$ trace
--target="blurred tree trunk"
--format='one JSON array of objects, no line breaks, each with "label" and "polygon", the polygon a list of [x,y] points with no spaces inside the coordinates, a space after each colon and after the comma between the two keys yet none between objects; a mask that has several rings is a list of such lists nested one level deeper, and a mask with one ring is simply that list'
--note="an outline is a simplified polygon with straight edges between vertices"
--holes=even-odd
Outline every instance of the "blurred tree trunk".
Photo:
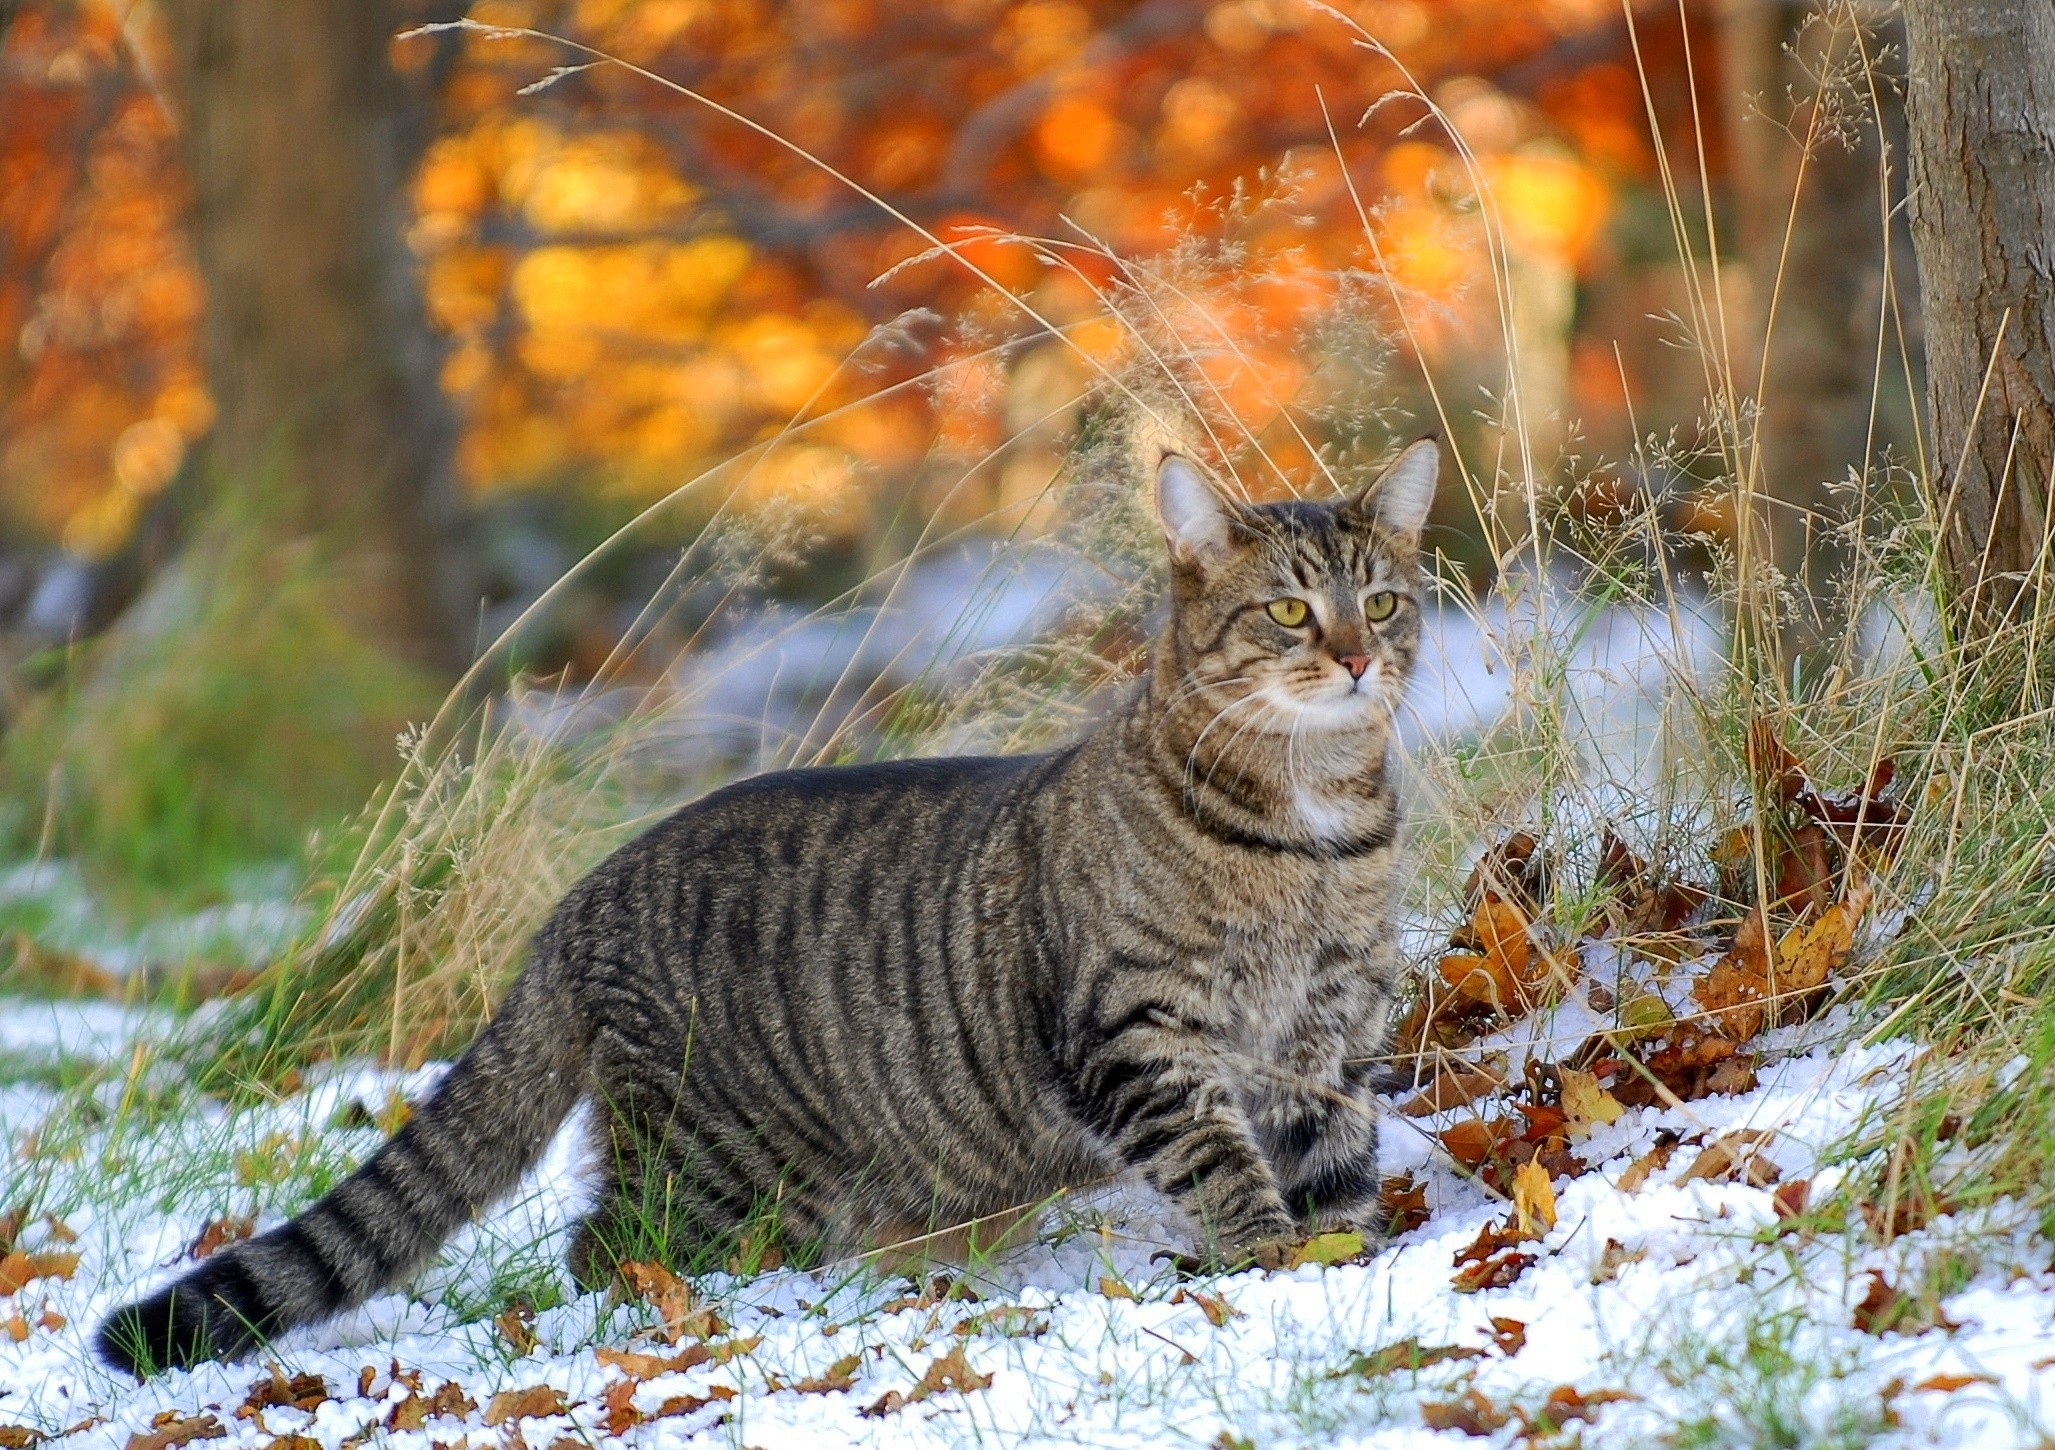
[{"label": "blurred tree trunk", "polygon": [[243,488],[290,533],[316,538],[344,572],[346,598],[361,629],[416,661],[453,669],[470,658],[476,608],[451,470],[452,427],[438,384],[438,350],[427,326],[413,259],[402,241],[403,187],[425,132],[388,55],[398,20],[391,0],[167,0],[184,147],[194,186],[193,235],[207,290],[205,362],[220,416],[208,443],[208,460],[220,487]]},{"label": "blurred tree trunk", "polygon": [[1904,0],[1910,78],[1911,220],[1920,271],[1926,342],[1931,461],[1944,522],[1943,546],[1962,621],[1973,634],[1986,632],[2030,606],[2048,523],[2051,469],[2055,469],[2055,135],[2055,4],[2047,0]]},{"label": "blurred tree trunk", "polygon": [[1884,253],[1879,139],[1873,118],[1853,113],[1849,97],[1821,98],[1821,78],[1845,65],[1853,50],[1852,24],[1846,15],[1827,16],[1796,0],[1728,0],[1723,17],[1723,52],[1737,122],[1731,130],[1741,250],[1754,288],[1751,338],[1768,346],[1767,357],[1735,358],[1736,365],[1761,369],[1739,379],[1744,394],[1762,382],[1756,435],[1761,487],[1768,497],[1762,525],[1774,563],[1802,596],[1793,645],[1810,648],[1837,633],[1841,623],[1822,614],[1839,552],[1832,547],[1830,485],[1867,463]]}]

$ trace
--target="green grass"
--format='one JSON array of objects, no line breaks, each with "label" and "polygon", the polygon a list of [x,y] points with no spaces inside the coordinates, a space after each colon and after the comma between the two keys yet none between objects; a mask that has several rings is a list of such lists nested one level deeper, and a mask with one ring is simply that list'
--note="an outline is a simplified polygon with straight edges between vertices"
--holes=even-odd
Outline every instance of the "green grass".
[{"label": "green grass", "polygon": [[204,522],[187,548],[108,634],[79,648],[62,673],[9,731],[0,758],[8,809],[4,831],[14,853],[73,859],[113,910],[135,920],[172,907],[221,899],[240,871],[302,859],[310,831],[344,820],[398,767],[394,739],[407,720],[430,710],[439,692],[428,676],[400,663],[346,626],[334,577],[321,558],[304,546],[279,544],[263,524],[226,508]]}]

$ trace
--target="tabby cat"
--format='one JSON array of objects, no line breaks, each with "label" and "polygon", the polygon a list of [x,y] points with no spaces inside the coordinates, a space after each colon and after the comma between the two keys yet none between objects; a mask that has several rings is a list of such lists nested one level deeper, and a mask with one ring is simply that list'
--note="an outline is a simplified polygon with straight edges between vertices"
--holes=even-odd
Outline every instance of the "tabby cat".
[{"label": "tabby cat", "polygon": [[1170,551],[1171,606],[1146,682],[1081,740],[1042,755],[917,760],[764,774],[705,796],[612,855],[557,906],[496,1016],[402,1129],[347,1180],[290,1223],[218,1252],[178,1281],[109,1317],[97,1342],[110,1362],[136,1371],[247,1351],[267,1338],[350,1307],[417,1270],[457,1228],[512,1189],[580,1098],[588,1098],[609,1180],[573,1238],[570,1266],[581,1284],[599,1285],[646,1239],[655,1212],[676,1261],[769,1216],[786,1244],[827,1248],[874,1243],[910,1224],[947,1225],[1015,1211],[1129,1169],[1179,1207],[1217,1258],[1237,1262],[1321,1226],[1378,1226],[1372,1083],[1394,1001],[1397,802],[1386,753],[1421,634],[1418,541],[1435,489],[1439,448],[1423,439],[1365,491],[1330,502],[1230,502],[1176,453],[1155,468],[1155,505]]}]

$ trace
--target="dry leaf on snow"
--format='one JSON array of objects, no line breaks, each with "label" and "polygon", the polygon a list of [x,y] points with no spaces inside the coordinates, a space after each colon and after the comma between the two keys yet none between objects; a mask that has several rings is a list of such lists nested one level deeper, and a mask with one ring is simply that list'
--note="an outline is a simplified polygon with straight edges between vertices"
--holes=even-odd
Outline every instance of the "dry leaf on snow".
[{"label": "dry leaf on snow", "polygon": [[1984,1384],[1995,1385],[2002,1382],[1994,1375],[1978,1374],[1936,1374],[1913,1385],[1914,1391],[1953,1392],[1973,1385]]},{"label": "dry leaf on snow", "polygon": [[1420,1406],[1423,1423],[1430,1429],[1439,1431],[1456,1430],[1474,1437],[1485,1437],[1493,1434],[1511,1421],[1513,1415],[1501,1409],[1475,1388],[1468,1388],[1453,1400],[1442,1402],[1426,1402]]},{"label": "dry leaf on snow", "polygon": [[1188,1286],[1179,1288],[1169,1302],[1174,1305],[1182,1303],[1191,1303],[1197,1305],[1210,1324],[1217,1328],[1225,1327],[1232,1318],[1241,1317],[1241,1312],[1228,1303],[1224,1297],[1209,1294]]},{"label": "dry leaf on snow", "polygon": [[1416,1338],[1409,1337],[1366,1354],[1356,1354],[1342,1370],[1335,1372],[1337,1378],[1350,1375],[1373,1378],[1401,1370],[1414,1371],[1444,1362],[1483,1358],[1484,1351],[1475,1347],[1446,1345],[1422,1346]]},{"label": "dry leaf on snow", "polygon": [[1426,1201],[1426,1186],[1407,1173],[1382,1179],[1379,1197],[1386,1235],[1394,1237],[1424,1224],[1430,1216]]},{"label": "dry leaf on snow", "polygon": [[175,1411],[165,1411],[154,1417],[151,1431],[132,1434],[125,1450],[172,1450],[196,1440],[224,1438],[229,1432],[212,1413],[183,1418]]},{"label": "dry leaf on snow", "polygon": [[1450,1281],[1459,1293],[1472,1293],[1510,1286],[1536,1261],[1534,1256],[1508,1250],[1503,1254],[1474,1263],[1458,1271]]},{"label": "dry leaf on snow", "polygon": [[1776,1183],[1781,1174],[1774,1163],[1762,1155],[1763,1147],[1775,1137],[1768,1131],[1743,1129],[1721,1134],[1698,1154],[1678,1181],[1682,1183],[1694,1181],[1721,1182],[1739,1180],[1755,1187],[1767,1187]]},{"label": "dry leaf on snow", "polygon": [[892,1390],[861,1412],[864,1416],[874,1418],[895,1412],[906,1405],[927,1399],[936,1394],[951,1390],[963,1393],[983,1390],[991,1384],[993,1376],[978,1373],[968,1364],[963,1346],[959,1344],[947,1353],[935,1358],[913,1390],[904,1394]]},{"label": "dry leaf on snow", "polygon": [[485,1412],[484,1423],[491,1427],[522,1419],[541,1418],[563,1414],[568,1408],[562,1392],[551,1386],[539,1385],[504,1391],[494,1395]]},{"label": "dry leaf on snow", "polygon": [[1363,1235],[1356,1231],[1341,1231],[1316,1235],[1294,1249],[1287,1267],[1295,1269],[1309,1264],[1330,1267],[1361,1258],[1365,1248]]},{"label": "dry leaf on snow", "polygon": [[1419,1091],[1400,1106],[1399,1111],[1408,1117],[1422,1117],[1466,1105],[1505,1086],[1503,1073],[1495,1073],[1487,1066],[1452,1060],[1443,1064],[1429,1081]]},{"label": "dry leaf on snow", "polygon": [[1625,1107],[1602,1086],[1595,1074],[1566,1067],[1557,1069],[1561,1084],[1561,1103],[1570,1133],[1576,1137],[1587,1136],[1594,1126],[1611,1125],[1623,1115]]},{"label": "dry leaf on snow", "polygon": [[71,1279],[78,1265],[78,1254],[68,1252],[29,1252],[15,1250],[0,1258],[0,1296],[12,1295],[38,1278]]},{"label": "dry leaf on snow", "polygon": [[1545,1236],[1557,1223],[1557,1210],[1555,1196],[1549,1174],[1539,1163],[1531,1161],[1520,1166],[1514,1174],[1512,1199],[1514,1216],[1519,1236],[1524,1239],[1537,1239]]},{"label": "dry leaf on snow", "polygon": [[249,1238],[254,1233],[254,1220],[249,1217],[222,1216],[209,1223],[188,1250],[188,1257],[195,1259],[205,1259],[230,1244]]}]

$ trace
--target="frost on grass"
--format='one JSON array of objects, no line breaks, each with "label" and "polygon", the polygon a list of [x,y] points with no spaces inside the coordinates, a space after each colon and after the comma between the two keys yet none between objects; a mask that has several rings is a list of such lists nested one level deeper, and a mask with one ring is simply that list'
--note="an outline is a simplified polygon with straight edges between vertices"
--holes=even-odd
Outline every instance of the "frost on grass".
[{"label": "frost on grass", "polygon": [[[101,1009],[9,1004],[0,1024],[79,1011],[60,1031],[104,1073],[96,1085],[0,1087],[9,1246],[0,1261],[0,1423],[7,1442],[165,1450],[172,1446],[544,1446],[616,1436],[629,1444],[1416,1444],[1430,1428],[1511,1439],[1573,1429],[1589,1444],[2033,1444],[2049,1427],[2055,1276],[2028,1214],[2003,1203],[1879,1233],[1836,1189],[1888,1153],[1878,1138],[1924,1054],[1910,1042],[1849,1046],[1846,1014],[1765,1032],[1751,1090],[1587,1116],[1574,1145],[1589,1171],[1544,1181],[1549,1202],[1503,1202],[1441,1144],[1470,1103],[1406,1117],[1392,1100],[1384,1170],[1409,1182],[1424,1221],[1368,1254],[1281,1271],[1180,1279],[1158,1255],[1183,1241],[1144,1195],[1122,1188],[1054,1208],[1035,1242],[995,1261],[917,1280],[845,1268],[708,1277],[639,1299],[576,1292],[559,1263],[586,1181],[573,1123],[518,1199],[468,1230],[414,1283],[330,1324],[292,1333],[253,1361],[170,1373],[140,1386],[93,1364],[86,1336],[104,1312],[230,1234],[278,1222],[374,1147],[399,1098],[426,1090],[436,1074],[336,1068],[277,1102],[228,1111],[152,1068],[148,1015],[110,1033]],[[1479,1242],[1526,1261],[1481,1285],[1469,1274]],[[1547,1039],[1507,1029],[1499,1048],[1514,1062]]]}]

